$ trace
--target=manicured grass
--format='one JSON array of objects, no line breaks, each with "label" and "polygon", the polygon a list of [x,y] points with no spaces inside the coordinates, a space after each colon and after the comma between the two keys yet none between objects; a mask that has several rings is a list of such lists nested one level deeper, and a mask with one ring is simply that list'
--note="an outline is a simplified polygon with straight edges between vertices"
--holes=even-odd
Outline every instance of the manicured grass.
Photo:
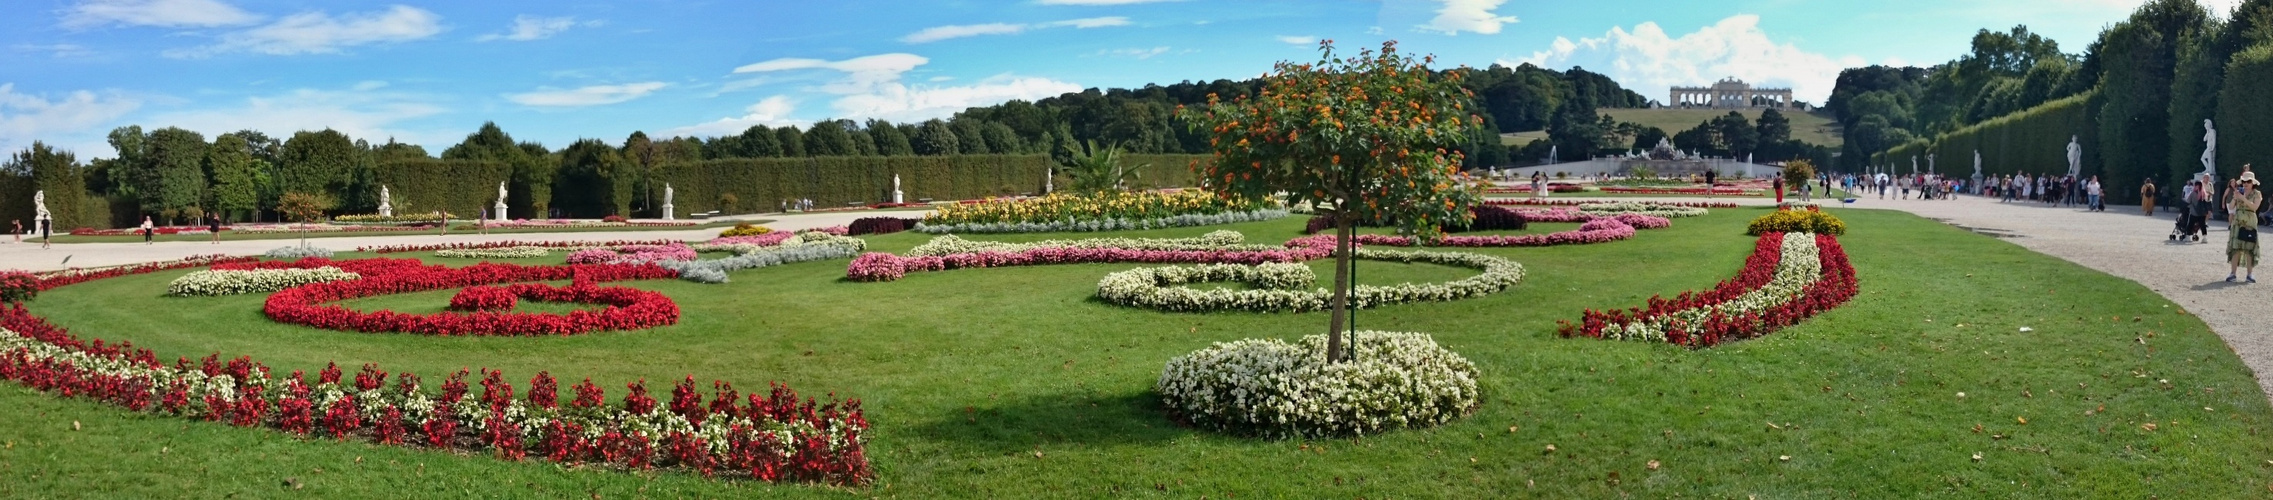
[{"label": "manicured grass", "polygon": [[[30,307],[85,337],[128,339],[171,356],[252,355],[282,372],[375,362],[424,375],[430,386],[458,368],[500,368],[519,383],[543,369],[568,382],[590,376],[620,399],[623,383],[643,377],[655,388],[686,375],[731,381],[747,393],[777,379],[802,391],[862,397],[875,427],[869,452],[881,482],[858,490],[708,480],[682,473],[629,473],[328,441],[145,415],[0,385],[0,496],[17,497],[715,497],[749,495],[816,497],[1282,497],[1617,498],[1714,497],[2237,498],[2261,495],[2273,481],[2270,407],[2246,368],[2200,321],[2134,283],[1903,213],[1838,209],[1853,231],[1842,240],[1859,271],[1863,293],[1850,304],[1766,338],[1698,351],[1658,344],[1557,338],[1554,324],[1587,308],[1628,307],[1731,277],[1753,245],[1742,225],[1765,209],[1722,209],[1626,241],[1586,246],[1470,250],[1508,257],[1528,266],[1525,283],[1476,300],[1392,306],[1356,314],[1363,328],[1426,332],[1477,364],[1485,401],[1473,416],[1445,426],[1347,440],[1258,440],[1178,427],[1165,418],[1151,389],[1165,360],[1223,340],[1304,335],[1324,329],[1326,314],[1171,314],[1106,305],[1092,298],[1099,277],[1137,265],[1100,264],[915,273],[890,284],[845,282],[843,260],[738,272],[725,286],[666,280],[629,283],[674,296],[685,313],[676,327],[553,338],[451,338],[325,331],[271,323],[258,312],[263,297],[172,298],[162,285],[187,270],[93,282],[44,293]],[[1473,270],[1368,263],[1358,271],[1364,283],[1455,279]],[[1302,217],[1233,226],[1255,243],[1297,237]],[[438,308],[446,292],[372,299],[372,305]],[[872,250],[902,252],[930,236],[905,233],[870,238]],[[1195,236],[1224,226],[1110,234],[1114,236]],[[980,239],[1029,240],[1105,234],[972,236]],[[1532,232],[1568,229],[1575,224],[1540,224]]]},{"label": "manicured grass", "polygon": [[[676,231],[730,227],[742,222],[761,225],[773,221],[767,220],[709,222],[696,225],[675,226],[591,227],[557,228],[491,228],[488,234],[532,234],[555,233]],[[297,233],[244,233],[224,231],[220,239],[226,241],[249,240],[289,240],[343,237],[360,237],[402,235],[428,235],[441,233],[437,228],[420,231],[374,231],[358,232],[352,231]],[[89,243],[123,243],[144,241],[139,234],[115,236],[79,236],[57,233],[54,237],[54,244]],[[167,235],[153,235],[153,241],[174,242],[203,242],[212,240],[211,234]],[[451,234],[478,234],[478,230],[452,228]],[[37,243],[36,238],[27,236],[26,241]]]}]

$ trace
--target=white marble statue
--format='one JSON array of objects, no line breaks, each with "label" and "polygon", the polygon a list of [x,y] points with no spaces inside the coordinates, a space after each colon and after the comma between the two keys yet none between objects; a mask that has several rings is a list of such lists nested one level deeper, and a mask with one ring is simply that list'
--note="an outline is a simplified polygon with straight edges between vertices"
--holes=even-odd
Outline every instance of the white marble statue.
[{"label": "white marble statue", "polygon": [[1973,167],[1974,169],[1972,177],[1974,179],[1979,179],[1983,178],[1983,165],[1982,158],[1978,150],[1975,150],[1973,156]]},{"label": "white marble statue", "polygon": [[1913,174],[1919,173],[1919,169],[1916,156],[1910,157],[1910,161],[1912,165]]},{"label": "white marble statue", "polygon": [[[2215,170],[2215,161],[2217,150],[2217,132],[2211,119],[2204,119],[2204,125],[2206,132],[2204,138],[2206,147],[2200,158],[2204,168],[2201,174],[2214,176]],[[2072,152],[2072,157],[2077,154]],[[2072,147],[2071,151],[2077,151]]]},{"label": "white marble statue", "polygon": [[666,186],[664,194],[664,205],[674,205],[675,191],[671,184],[666,183]]},{"label": "white marble statue", "polygon": [[2068,161],[2069,173],[2070,176],[2076,176],[2080,175],[2081,168],[2082,148],[2077,136],[2071,135],[2071,141],[2066,148],[2066,157]]},{"label": "white marble statue", "polygon": [[35,221],[47,221],[52,220],[52,215],[48,208],[44,202],[44,190],[36,191],[33,200],[35,207]]},{"label": "white marble statue", "polygon": [[382,186],[378,208],[379,215],[383,217],[388,217],[392,216],[391,192],[387,186],[383,185]]},{"label": "white marble statue", "polygon": [[675,207],[674,203],[675,193],[675,189],[668,183],[666,183],[663,203],[661,208],[662,212],[662,219],[668,221],[675,220]]},{"label": "white marble statue", "polygon": [[506,182],[501,181],[498,187],[497,197],[493,206],[493,218],[499,220],[504,220],[508,218],[507,203],[508,194]]},{"label": "white marble statue", "polygon": [[1927,173],[1938,173],[1935,158],[1936,160],[1936,155],[1932,154],[1927,154]]},{"label": "white marble statue", "polygon": [[901,188],[901,180],[899,175],[895,173],[893,180],[892,202],[896,204],[904,203],[904,194]]}]

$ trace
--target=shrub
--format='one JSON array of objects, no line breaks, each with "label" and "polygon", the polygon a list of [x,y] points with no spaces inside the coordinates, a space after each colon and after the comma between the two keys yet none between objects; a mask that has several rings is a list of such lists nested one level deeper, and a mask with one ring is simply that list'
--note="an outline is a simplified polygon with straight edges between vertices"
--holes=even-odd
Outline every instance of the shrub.
[{"label": "shrub", "polygon": [[734,227],[724,231],[720,235],[720,237],[731,237],[754,236],[768,234],[774,231],[767,227],[754,225],[746,223],[739,223]]},{"label": "shrub", "polygon": [[602,218],[602,222],[615,223],[623,223],[628,222],[628,219],[620,215],[609,215]]},{"label": "shrub", "polygon": [[265,257],[274,259],[295,260],[308,257],[318,257],[329,258],[333,256],[334,252],[327,248],[303,246],[286,246],[273,249],[264,253]]},{"label": "shrub", "polygon": [[1793,233],[1809,233],[1839,235],[1844,235],[1846,228],[1843,221],[1830,214],[1812,210],[1780,210],[1752,221],[1748,227],[1747,234],[1756,236],[1770,232]]},{"label": "shrub", "polygon": [[357,279],[361,276],[332,266],[302,269],[207,270],[190,273],[169,283],[169,294],[177,296],[214,296],[274,292],[303,284]]},{"label": "shrub", "polygon": [[1463,227],[1447,226],[1442,229],[1447,232],[1452,233],[1476,231],[1509,230],[1521,230],[1526,228],[1527,222],[1525,218],[1514,210],[1502,207],[1486,205],[1479,205],[1472,208],[1473,220]]},{"label": "shrub", "polygon": [[888,234],[905,231],[920,223],[922,219],[908,219],[888,217],[870,217],[855,220],[848,227],[848,235]]},{"label": "shrub", "polygon": [[1450,422],[1478,405],[1477,373],[1471,361],[1438,345],[1427,334],[1365,331],[1355,334],[1355,360],[1334,364],[1325,363],[1325,336],[1311,335],[1294,344],[1275,339],[1249,339],[1224,343],[1169,360],[1156,387],[1171,414],[1195,426],[1271,436],[1334,436],[1376,434],[1390,429],[1424,427]]}]

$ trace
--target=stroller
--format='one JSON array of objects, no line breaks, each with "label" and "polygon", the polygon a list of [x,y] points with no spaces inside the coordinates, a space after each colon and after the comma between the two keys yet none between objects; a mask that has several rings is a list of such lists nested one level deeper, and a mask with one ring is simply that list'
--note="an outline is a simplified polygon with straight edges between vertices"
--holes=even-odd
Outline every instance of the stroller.
[{"label": "stroller", "polygon": [[2209,202],[2205,200],[2197,200],[2181,205],[2184,209],[2177,219],[2176,226],[2173,231],[2168,237],[2169,241],[2183,242],[2188,241],[2200,242],[2207,233],[2207,222],[2209,211],[2211,207]]}]

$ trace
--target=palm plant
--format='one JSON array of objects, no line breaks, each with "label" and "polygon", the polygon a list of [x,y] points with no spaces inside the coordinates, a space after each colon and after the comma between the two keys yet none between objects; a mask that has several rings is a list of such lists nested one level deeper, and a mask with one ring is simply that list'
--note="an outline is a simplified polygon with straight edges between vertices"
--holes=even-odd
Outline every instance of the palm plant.
[{"label": "palm plant", "polygon": [[1141,171],[1151,165],[1149,163],[1132,166],[1123,166],[1119,157],[1121,152],[1119,146],[1110,144],[1099,148],[1094,141],[1083,141],[1079,150],[1069,145],[1064,148],[1070,155],[1061,163],[1073,181],[1073,188],[1079,192],[1094,193],[1123,190],[1141,178]]}]

